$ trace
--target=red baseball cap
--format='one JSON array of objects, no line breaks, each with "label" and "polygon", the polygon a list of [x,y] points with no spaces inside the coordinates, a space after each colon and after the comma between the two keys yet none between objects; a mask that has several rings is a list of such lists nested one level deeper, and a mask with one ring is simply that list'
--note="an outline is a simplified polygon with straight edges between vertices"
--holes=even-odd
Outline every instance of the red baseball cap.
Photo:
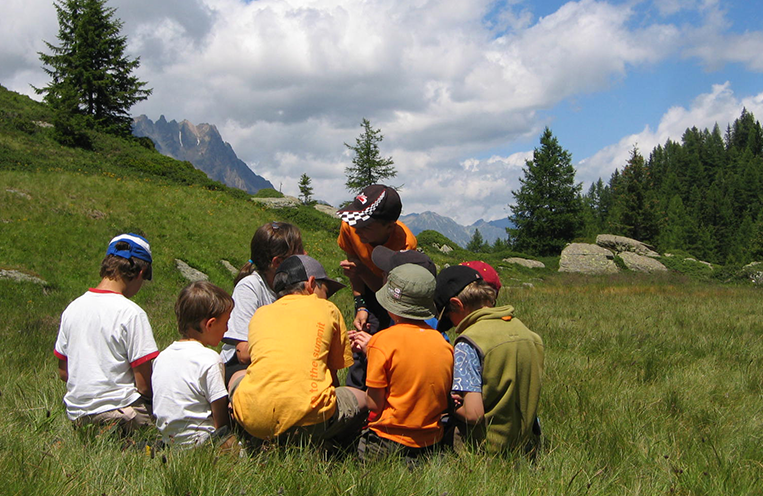
[{"label": "red baseball cap", "polygon": [[492,266],[482,261],[469,261],[459,264],[476,269],[485,281],[496,290],[496,296],[502,286],[498,273]]}]

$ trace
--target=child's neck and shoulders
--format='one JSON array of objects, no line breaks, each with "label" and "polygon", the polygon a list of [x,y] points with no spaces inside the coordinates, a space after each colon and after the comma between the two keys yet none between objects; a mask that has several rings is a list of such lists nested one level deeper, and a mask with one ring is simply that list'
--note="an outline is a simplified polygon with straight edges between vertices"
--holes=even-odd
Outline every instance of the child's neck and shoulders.
[{"label": "child's neck and shoulders", "polygon": [[373,342],[369,342],[369,345],[386,342],[391,343],[398,343],[402,340],[432,341],[438,344],[445,344],[449,346],[440,333],[434,329],[424,320],[413,319],[401,317],[390,313],[394,324],[388,328],[379,331],[372,336]]}]

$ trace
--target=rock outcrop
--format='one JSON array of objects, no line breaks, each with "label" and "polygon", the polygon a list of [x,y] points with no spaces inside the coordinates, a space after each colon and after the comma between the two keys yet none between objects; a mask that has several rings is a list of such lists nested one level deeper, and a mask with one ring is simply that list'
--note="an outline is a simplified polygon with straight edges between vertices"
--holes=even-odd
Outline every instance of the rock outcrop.
[{"label": "rock outcrop", "polygon": [[209,277],[204,273],[198,270],[191,267],[185,262],[179,259],[175,259],[176,267],[180,272],[182,276],[190,282],[193,282],[205,280],[209,280]]},{"label": "rock outcrop", "polygon": [[150,138],[159,152],[176,159],[189,162],[213,179],[232,187],[241,189],[253,194],[263,188],[273,188],[272,183],[254,172],[248,165],[238,158],[230,144],[224,141],[215,125],[207,124],[195,125],[185,119],[179,123],[174,120],[168,122],[163,115],[155,122],[142,115],[134,119],[132,128],[134,136]]},{"label": "rock outcrop", "polygon": [[502,260],[503,262],[520,265],[529,268],[545,268],[545,263],[535,260],[516,257],[509,257],[511,258],[506,258]]},{"label": "rock outcrop", "polygon": [[632,271],[649,273],[660,272],[667,272],[668,270],[663,264],[651,257],[637,254],[629,251],[625,251],[618,254],[625,264],[628,269]]},{"label": "rock outcrop", "polygon": [[35,284],[42,286],[48,286],[48,283],[44,280],[36,276],[29,274],[23,272],[18,270],[10,270],[0,269],[0,279],[7,279],[12,280],[18,282],[27,282]]},{"label": "rock outcrop", "polygon": [[630,252],[649,257],[659,257],[660,255],[652,249],[652,247],[640,241],[622,236],[603,234],[599,234],[596,239],[596,244],[601,247],[608,249],[616,253]]},{"label": "rock outcrop", "polygon": [[259,198],[253,197],[250,199],[254,202],[262,204],[270,208],[295,208],[301,205],[301,201],[297,198],[292,196],[285,196],[281,198]]},{"label": "rock outcrop", "polygon": [[615,255],[609,250],[593,244],[577,243],[571,243],[562,251],[559,266],[559,272],[565,272],[589,274],[611,274],[619,272],[619,269],[613,260]]}]

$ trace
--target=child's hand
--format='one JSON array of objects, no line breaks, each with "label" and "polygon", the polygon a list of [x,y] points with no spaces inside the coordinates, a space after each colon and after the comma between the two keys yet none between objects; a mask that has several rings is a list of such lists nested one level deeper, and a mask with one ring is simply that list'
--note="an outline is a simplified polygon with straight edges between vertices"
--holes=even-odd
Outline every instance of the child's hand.
[{"label": "child's hand", "polygon": [[452,392],[451,393],[451,399],[453,403],[454,407],[454,409],[456,409],[460,408],[463,404],[463,395],[458,393]]},{"label": "child's hand", "polygon": [[346,259],[340,262],[340,266],[343,270],[345,275],[349,278],[351,278],[355,276],[357,268],[357,265],[355,261],[351,261]]},{"label": "child's hand", "polygon": [[370,330],[370,323],[367,322],[369,312],[364,308],[356,311],[356,316],[353,322],[354,330],[361,332]]},{"label": "child's hand", "polygon": [[351,330],[347,332],[351,342],[351,349],[356,352],[361,352],[366,353],[368,343],[371,339],[371,335],[365,332],[359,331]]}]

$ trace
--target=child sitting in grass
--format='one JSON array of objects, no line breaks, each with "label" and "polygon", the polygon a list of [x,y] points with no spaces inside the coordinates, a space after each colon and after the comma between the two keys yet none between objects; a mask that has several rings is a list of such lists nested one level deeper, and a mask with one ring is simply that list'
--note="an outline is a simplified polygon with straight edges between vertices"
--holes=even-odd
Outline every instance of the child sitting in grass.
[{"label": "child sitting in grass", "polygon": [[123,435],[130,435],[135,429],[151,424],[151,362],[159,353],[145,312],[130,300],[141,288],[144,281],[152,279],[152,259],[150,246],[146,239],[135,234],[123,234],[111,239],[100,269],[101,283],[72,302],[63,313],[54,352],[59,361],[58,367],[59,377],[68,385],[64,400],[68,417],[76,427],[92,424],[117,427]]},{"label": "child sitting in grass", "polygon": [[452,378],[453,360],[453,349],[439,333],[426,324],[425,320],[434,317],[434,302],[435,278],[430,271],[419,265],[403,264],[391,270],[384,285],[376,294],[377,300],[389,313],[394,325],[373,335],[365,346],[368,362],[366,382],[368,407],[376,416],[360,439],[358,450],[360,460],[367,461],[400,453],[410,460],[431,451],[443,437],[444,433],[441,417],[447,411]]},{"label": "child sitting in grass", "polygon": [[231,394],[234,417],[253,438],[249,443],[257,447],[263,441],[275,441],[281,443],[298,443],[306,442],[329,447],[355,441],[366,415],[365,395],[361,390],[339,386],[337,371],[352,364],[349,341],[341,311],[327,298],[344,285],[328,278],[320,263],[307,255],[294,255],[285,259],[276,270],[273,287],[279,298],[273,303],[259,308],[251,320],[248,339],[251,362],[245,371],[236,372],[231,379]]},{"label": "child sitting in grass", "polygon": [[452,391],[456,406],[457,434],[454,441],[457,449],[465,443],[492,452],[498,452],[519,448],[532,449],[536,444],[541,431],[537,416],[544,359],[544,347],[541,338],[513,316],[514,309],[511,305],[495,308],[496,290],[472,267],[461,265],[444,268],[437,277],[435,302],[440,315],[438,329],[444,331],[455,325],[457,337],[455,341],[455,366]]},{"label": "child sitting in grass", "polygon": [[200,445],[230,425],[228,410],[228,395],[224,380],[223,362],[217,352],[205,346],[217,346],[226,331],[233,304],[231,296],[222,289],[207,281],[200,281],[189,284],[181,291],[175,306],[178,328],[182,338],[169,346],[156,357],[153,378],[153,397],[154,413],[165,444],[170,446],[189,447]]}]

